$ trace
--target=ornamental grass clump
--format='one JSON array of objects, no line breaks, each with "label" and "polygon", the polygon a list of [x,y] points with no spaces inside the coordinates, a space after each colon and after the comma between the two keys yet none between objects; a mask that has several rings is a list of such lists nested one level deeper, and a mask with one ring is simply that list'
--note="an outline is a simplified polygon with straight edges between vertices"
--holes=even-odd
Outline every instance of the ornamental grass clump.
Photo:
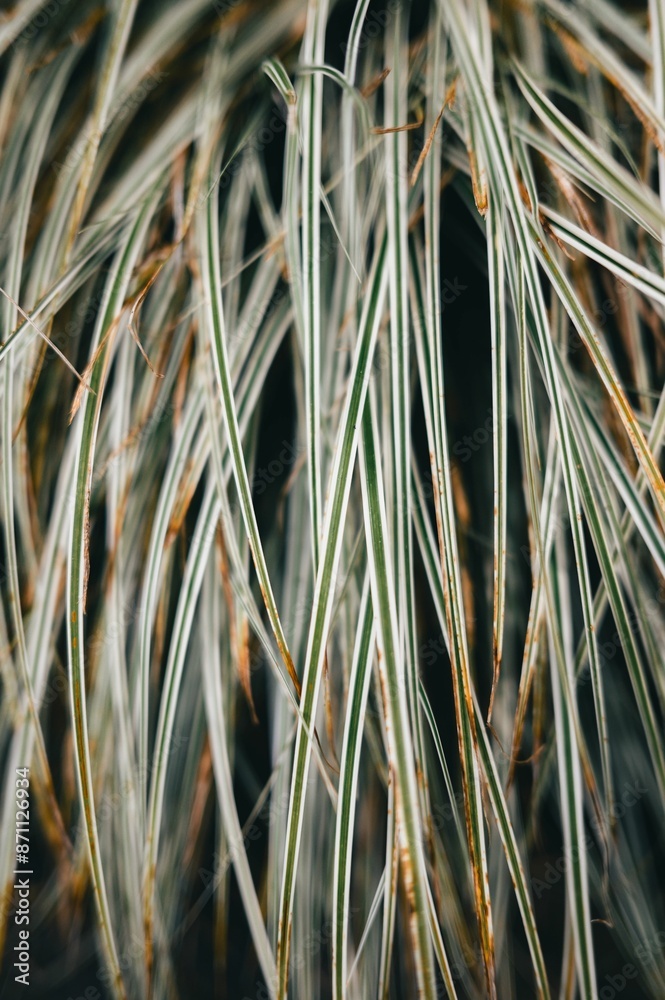
[{"label": "ornamental grass clump", "polygon": [[665,486],[661,465],[665,424],[665,16],[659,3],[623,6],[604,0],[531,0],[499,7],[480,0],[377,4],[310,0],[18,2],[0,17],[0,744],[4,771],[0,833],[2,996],[145,1000],[198,997],[311,1000],[420,997],[595,1000],[665,997],[665,902],[658,878],[665,862]]}]

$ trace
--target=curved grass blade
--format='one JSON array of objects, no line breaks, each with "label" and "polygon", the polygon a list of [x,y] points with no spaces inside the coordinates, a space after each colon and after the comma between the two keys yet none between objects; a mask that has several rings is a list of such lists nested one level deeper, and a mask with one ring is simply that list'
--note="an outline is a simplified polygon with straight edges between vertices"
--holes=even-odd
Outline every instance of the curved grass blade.
[{"label": "curved grass blade", "polygon": [[[216,191],[207,203],[205,221],[200,228],[200,246],[204,263],[202,276],[206,299],[209,304],[209,323],[216,373],[221,395],[226,428],[232,460],[233,473],[240,499],[244,523],[267,612],[281,654],[298,696],[300,696],[300,681],[291,657],[279,617],[266,564],[251,497],[251,490],[243,453],[233,392],[226,341],[227,337],[224,321],[221,293],[217,196]],[[211,172],[211,184],[215,174]]]},{"label": "curved grass blade", "polygon": [[75,474],[76,489],[67,575],[67,627],[72,719],[74,725],[76,770],[80,799],[85,825],[85,840],[106,960],[111,977],[114,996],[125,998],[125,991],[110,916],[95,813],[93,781],[90,756],[86,705],[84,643],[85,639],[83,625],[88,572],[89,501],[97,431],[103,390],[110,352],[109,336],[114,329],[136,259],[145,236],[155,204],[154,197],[139,215],[127,244],[111,273],[92,346],[93,358],[90,380],[95,396],[85,395],[78,418],[81,427]]},{"label": "curved grass blade", "polygon": [[[418,668],[411,513],[411,393],[409,303],[409,261],[408,238],[409,214],[407,153],[407,133],[399,132],[386,135],[386,207],[390,278],[389,291],[390,315],[390,382],[392,422],[392,496],[394,508],[392,529],[397,607],[399,611],[399,651],[405,655],[411,725],[416,753],[418,783],[423,817],[429,816],[427,796],[426,765],[418,696]],[[392,29],[386,36],[386,47],[393,69],[386,82],[386,121],[396,126],[407,119],[406,84],[408,69],[407,20],[398,8],[394,13]]]},{"label": "curved grass blade", "polygon": [[501,201],[490,200],[486,218],[490,293],[492,354],[492,366],[494,494],[494,557],[493,652],[494,670],[487,722],[491,722],[493,705],[499,678],[502,655],[506,592],[506,517],[507,495],[507,454],[506,321],[504,266],[504,258],[501,235],[503,228]]},{"label": "curved grass blade", "polygon": [[287,991],[292,908],[303,819],[304,797],[310,760],[310,741],[304,728],[311,729],[321,680],[326,641],[331,619],[335,580],[342,542],[342,529],[347,508],[358,437],[357,423],[365,401],[369,377],[369,369],[376,341],[386,288],[387,274],[387,241],[384,235],[380,241],[363,306],[359,327],[359,337],[338,432],[331,475],[330,499],[326,507],[321,560],[317,573],[313,605],[314,612],[310,623],[303,675],[301,713],[295,744],[290,806],[287,821],[286,850],[281,894],[277,957],[279,983],[278,1000],[284,1000]]},{"label": "curved grass blade", "polygon": [[[530,893],[520,851],[493,752],[483,724],[482,714],[474,694],[474,707],[479,738],[479,754],[493,812],[497,822],[531,954],[534,974],[540,996],[546,999],[550,996],[547,973],[532,905]],[[428,574],[431,591],[441,628],[445,628],[446,618],[444,594],[440,578],[435,571],[438,561],[434,538],[425,521],[422,510],[416,508],[414,514],[417,530],[417,535],[425,564],[432,569]],[[452,786],[448,778],[447,784],[451,802],[455,801]],[[431,720],[431,725],[436,728],[431,711],[426,711],[426,717]],[[464,836],[456,816],[460,840]],[[425,692],[421,691],[421,695],[427,705]],[[439,756],[443,761],[443,753],[439,750]]]},{"label": "curved grass blade", "polygon": [[366,577],[361,600],[358,629],[349,684],[349,693],[341,755],[338,803],[335,834],[333,888],[333,923],[334,933],[332,945],[333,980],[333,1000],[344,1000],[348,977],[347,943],[352,851],[359,764],[366,709],[375,639],[375,626],[370,594],[369,577]]},{"label": "curved grass blade", "polygon": [[[468,648],[457,540],[457,530],[453,498],[447,428],[443,404],[445,386],[441,342],[440,257],[440,135],[437,130],[424,170],[426,277],[424,335],[427,345],[421,355],[429,362],[429,369],[421,378],[421,388],[424,398],[436,519],[446,607],[446,628],[450,650],[459,752],[462,768],[467,834],[474,883],[475,907],[481,942],[481,949],[488,995],[494,1000],[496,995],[492,917],[483,822],[483,811]],[[441,9],[442,23],[447,24],[446,11]]]},{"label": "curved grass blade", "polygon": [[216,605],[219,600],[213,583],[214,577],[209,571],[207,579],[209,584],[203,588],[203,604],[205,613],[202,617],[202,629],[206,644],[213,636],[211,656],[206,653],[202,656],[202,667],[208,731],[212,749],[213,761],[220,810],[225,828],[242,900],[261,968],[267,983],[270,997],[274,997],[276,990],[276,966],[267,935],[248,860],[234,796],[232,770],[228,750],[219,653],[219,639],[220,631],[219,612]]},{"label": "curved grass blade", "polygon": [[384,495],[378,466],[377,439],[370,398],[366,403],[362,419],[361,476],[373,605],[377,619],[380,679],[386,714],[387,743],[391,770],[394,776],[397,831],[400,848],[400,864],[408,901],[409,925],[413,947],[419,994],[427,999],[436,996],[429,918],[429,893],[413,746],[407,707],[403,694],[406,683],[404,663],[400,661],[394,586],[390,556]]}]

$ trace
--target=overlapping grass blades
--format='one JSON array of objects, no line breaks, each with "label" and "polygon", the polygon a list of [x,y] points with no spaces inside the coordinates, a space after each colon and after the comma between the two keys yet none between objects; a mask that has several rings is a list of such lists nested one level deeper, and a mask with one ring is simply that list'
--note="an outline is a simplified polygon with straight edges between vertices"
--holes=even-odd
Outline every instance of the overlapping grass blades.
[{"label": "overlapping grass blades", "polygon": [[665,20],[657,0],[644,13],[593,0],[572,7],[555,0],[498,8],[482,0],[370,3],[115,0],[107,8],[20,0],[0,17],[0,439],[0,684],[0,744],[5,770],[0,833],[0,933],[7,967],[14,942],[14,769],[31,767],[35,978],[49,937],[63,957],[47,970],[48,988],[79,996],[89,986],[139,1000],[205,995],[286,998],[597,997],[621,976],[626,996],[661,998],[665,979],[660,871],[665,800],[665,623],[664,346]]}]

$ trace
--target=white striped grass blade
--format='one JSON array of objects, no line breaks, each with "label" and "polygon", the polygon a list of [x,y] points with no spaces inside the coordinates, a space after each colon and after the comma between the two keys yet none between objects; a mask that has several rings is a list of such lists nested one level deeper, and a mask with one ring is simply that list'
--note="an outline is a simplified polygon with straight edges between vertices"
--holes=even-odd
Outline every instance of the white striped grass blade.
[{"label": "white striped grass blade", "polygon": [[310,743],[304,728],[312,726],[319,691],[328,631],[331,619],[334,584],[342,543],[342,529],[348,503],[354,461],[359,433],[358,424],[367,393],[369,371],[385,296],[387,276],[387,240],[381,237],[368,285],[359,326],[359,335],[337,437],[332,470],[330,475],[331,493],[324,520],[321,562],[318,569],[313,603],[314,611],[310,624],[303,675],[301,708],[302,716],[296,738],[289,813],[287,819],[287,838],[280,908],[277,959],[279,982],[278,1000],[284,1000],[287,991],[292,908],[303,815],[304,798],[310,759]]},{"label": "white striped grass blade", "polygon": [[428,882],[423,846],[423,834],[416,775],[413,742],[404,694],[406,686],[405,666],[399,650],[394,585],[392,573],[383,487],[379,470],[378,437],[369,396],[362,417],[361,477],[373,606],[377,621],[380,679],[386,717],[386,739],[390,766],[395,784],[395,799],[397,832],[400,848],[400,867],[408,902],[409,922],[419,993],[425,998],[433,998],[436,993],[429,921]]}]

